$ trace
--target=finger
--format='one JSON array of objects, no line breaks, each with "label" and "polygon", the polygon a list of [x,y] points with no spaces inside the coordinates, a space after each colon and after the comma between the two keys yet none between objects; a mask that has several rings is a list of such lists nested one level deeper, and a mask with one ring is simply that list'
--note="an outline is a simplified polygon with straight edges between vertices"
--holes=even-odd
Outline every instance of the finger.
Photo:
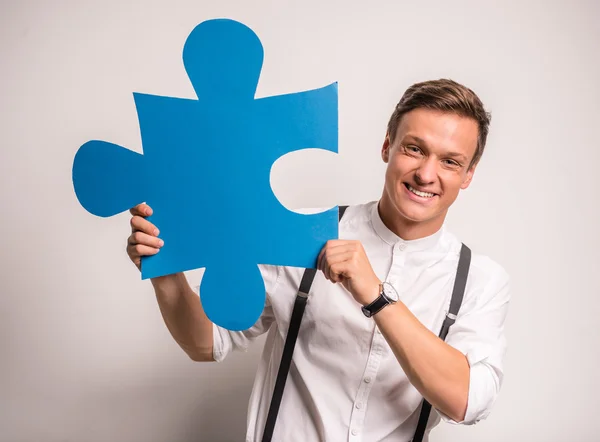
[{"label": "finger", "polygon": [[132,216],[140,216],[144,217],[152,215],[153,211],[152,211],[151,207],[144,203],[142,203],[137,205],[129,210]]},{"label": "finger", "polygon": [[131,234],[127,242],[132,245],[140,244],[156,248],[160,248],[164,245],[164,241],[161,239],[151,235],[149,235],[140,231],[137,231]]},{"label": "finger", "polygon": [[333,282],[340,282],[349,276],[354,265],[355,251],[351,249],[349,250],[341,251],[337,253],[333,253],[327,256],[324,260],[328,269],[329,276]]},{"label": "finger", "polygon": [[347,260],[351,259],[354,255],[355,251],[351,249],[345,249],[341,248],[339,249],[334,249],[330,250],[325,254],[323,259],[330,265],[340,261]]},{"label": "finger", "polygon": [[334,265],[339,264],[346,261],[352,257],[352,252],[344,251],[336,253],[332,253],[331,251],[327,251],[323,258],[323,266],[324,272],[328,278],[332,278],[332,274],[331,267]]},{"label": "finger", "polygon": [[353,241],[343,240],[329,240],[326,244],[321,250],[318,257],[317,264],[317,269],[323,270],[324,266],[323,260],[328,254],[333,253],[338,253],[344,250],[348,250],[352,249],[352,245]]},{"label": "finger", "polygon": [[323,273],[326,280],[330,280],[330,276],[329,267],[326,261],[323,258],[321,266],[321,270]]},{"label": "finger", "polygon": [[339,251],[341,252],[327,254],[324,258],[324,266],[330,268],[334,265],[342,263],[346,263],[346,267],[351,262],[354,256],[354,251]]},{"label": "finger", "polygon": [[129,256],[133,259],[138,258],[136,257],[151,256],[157,254],[160,250],[160,249],[140,244],[134,245],[128,245],[128,252]]},{"label": "finger", "polygon": [[340,282],[342,281],[345,275],[344,273],[345,271],[345,262],[340,262],[329,267],[330,275],[330,280],[335,283]]},{"label": "finger", "polygon": [[317,262],[317,270],[318,270],[322,271],[326,279],[327,279],[327,275],[325,267],[325,262],[324,257],[327,250],[328,244],[327,242],[324,247],[321,250],[318,257]]},{"label": "finger", "polygon": [[352,252],[356,250],[356,246],[352,243],[350,242],[347,242],[343,243],[339,243],[328,247],[324,254],[326,258],[333,255],[346,252]]},{"label": "finger", "polygon": [[331,267],[328,263],[325,263],[323,273],[324,271],[325,278],[330,281],[334,282],[332,278],[334,276],[332,272]]},{"label": "finger", "polygon": [[144,218],[139,216],[132,217],[130,222],[133,232],[140,231],[153,236],[158,236],[159,230],[150,222]]},{"label": "finger", "polygon": [[351,245],[355,242],[354,241],[346,240],[329,240],[326,245],[327,250],[328,249],[333,249],[341,247],[346,247]]},{"label": "finger", "polygon": [[329,280],[330,275],[329,270],[329,264],[327,260],[327,254],[330,253],[326,246],[325,246],[321,253],[319,257],[317,269],[322,271],[325,277],[325,278]]}]

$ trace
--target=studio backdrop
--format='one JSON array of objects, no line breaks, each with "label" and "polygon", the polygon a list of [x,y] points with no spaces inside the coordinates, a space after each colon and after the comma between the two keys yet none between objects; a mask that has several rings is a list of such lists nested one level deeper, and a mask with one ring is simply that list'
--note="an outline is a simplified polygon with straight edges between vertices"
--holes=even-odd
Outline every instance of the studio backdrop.
[{"label": "studio backdrop", "polygon": [[[600,441],[596,423],[600,402],[598,319],[600,315],[598,173],[600,154],[597,126],[600,119],[600,5],[593,1],[505,2],[447,1],[181,1],[1,1],[0,5],[0,285],[0,442],[143,442],[243,441],[247,404],[263,340],[220,363],[204,364],[191,361],[172,339],[164,325],[149,281],[143,280],[125,253],[130,218],[126,212],[106,219],[89,214],[76,199],[71,174],[74,156],[81,145],[91,139],[106,140],[142,154],[143,150],[133,92],[192,99],[197,97],[183,64],[182,51],[186,38],[198,23],[215,18],[228,18],[247,24],[261,39],[265,53],[256,98],[315,89],[337,82],[339,98],[339,153],[313,149],[295,152],[277,159],[270,174],[273,191],[283,205],[294,210],[374,201],[380,197],[385,169],[380,154],[388,119],[405,88],[418,81],[449,77],[475,90],[493,117],[486,151],[468,190],[461,193],[445,224],[476,252],[489,255],[511,274],[512,298],[506,328],[509,343],[503,389],[489,419],[471,427],[442,424],[431,434],[431,441]],[[180,226],[190,237],[201,234],[193,223]],[[203,270],[187,272],[191,284],[199,284]],[[228,160],[223,156],[222,173],[227,174]]]}]

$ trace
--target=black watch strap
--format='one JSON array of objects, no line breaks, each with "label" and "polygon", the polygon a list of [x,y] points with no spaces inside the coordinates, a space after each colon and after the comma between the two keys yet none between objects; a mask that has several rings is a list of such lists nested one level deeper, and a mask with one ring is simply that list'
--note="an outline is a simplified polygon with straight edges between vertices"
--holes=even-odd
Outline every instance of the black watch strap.
[{"label": "black watch strap", "polygon": [[391,303],[389,299],[385,297],[382,292],[377,299],[371,303],[361,308],[366,317],[371,317],[381,310],[387,305]]}]

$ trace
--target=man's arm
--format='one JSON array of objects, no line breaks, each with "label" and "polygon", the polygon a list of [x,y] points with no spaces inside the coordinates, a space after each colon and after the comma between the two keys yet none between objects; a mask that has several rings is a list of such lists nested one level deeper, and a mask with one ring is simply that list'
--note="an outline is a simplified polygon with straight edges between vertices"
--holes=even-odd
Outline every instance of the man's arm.
[{"label": "man's arm", "polygon": [[[198,296],[192,291],[183,272],[151,279],[162,316],[172,336],[179,345],[193,361],[213,361],[213,325],[204,312]],[[141,257],[155,255],[163,245],[163,241],[158,238],[159,232],[157,228],[145,218],[152,214],[152,210],[147,204],[140,204],[130,210],[132,231],[127,242],[127,253],[134,264],[141,269]]]},{"label": "man's arm", "polygon": [[171,275],[152,279],[152,282],[161,313],[165,323],[173,338],[192,360],[205,362],[214,361],[213,354],[213,325],[204,312],[198,296],[190,287],[184,274],[178,273]]},{"label": "man's arm", "polygon": [[377,325],[393,351],[409,380],[432,406],[457,422],[463,421],[465,416],[468,402],[470,369],[466,356],[443,341],[423,325],[402,302],[398,302],[383,309],[374,316]]},{"label": "man's arm", "polygon": [[[501,361],[506,343],[502,332],[508,304],[508,279],[501,271],[493,271],[494,276],[482,285],[482,294],[473,298],[474,302],[467,309],[467,298],[463,304],[460,315],[448,334],[447,342],[443,341],[423,325],[402,302],[387,306],[373,317],[410,381],[433,406],[452,421],[470,423],[475,422],[486,416],[497,395],[502,379]],[[359,304],[368,305],[378,297],[380,284],[359,241],[334,240],[328,242],[321,252],[318,265],[327,279],[335,283],[342,283]]]}]

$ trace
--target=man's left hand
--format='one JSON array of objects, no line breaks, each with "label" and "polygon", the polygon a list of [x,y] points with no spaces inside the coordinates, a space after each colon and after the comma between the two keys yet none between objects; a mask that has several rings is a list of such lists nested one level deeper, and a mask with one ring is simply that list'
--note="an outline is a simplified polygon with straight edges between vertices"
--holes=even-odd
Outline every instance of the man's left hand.
[{"label": "man's left hand", "polygon": [[317,268],[322,271],[327,279],[334,283],[340,282],[353,296],[356,301],[363,305],[366,305],[374,301],[379,295],[379,290],[381,282],[374,272],[363,247],[360,241],[340,240],[329,240],[319,254]]}]

